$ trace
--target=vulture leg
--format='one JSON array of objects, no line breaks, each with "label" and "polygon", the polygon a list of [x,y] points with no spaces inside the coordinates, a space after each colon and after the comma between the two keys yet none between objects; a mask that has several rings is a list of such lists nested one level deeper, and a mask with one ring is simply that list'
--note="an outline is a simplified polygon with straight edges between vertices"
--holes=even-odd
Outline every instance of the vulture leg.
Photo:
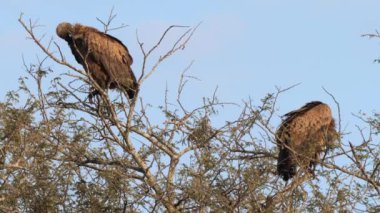
[{"label": "vulture leg", "polygon": [[312,178],[316,178],[315,172],[316,166],[317,161],[316,163],[316,161],[312,160],[309,165],[308,170],[308,172],[314,177]]},{"label": "vulture leg", "polygon": [[91,104],[93,104],[93,97],[97,96],[98,94],[99,96],[99,91],[95,90],[91,92],[90,93],[88,96],[90,105]]}]

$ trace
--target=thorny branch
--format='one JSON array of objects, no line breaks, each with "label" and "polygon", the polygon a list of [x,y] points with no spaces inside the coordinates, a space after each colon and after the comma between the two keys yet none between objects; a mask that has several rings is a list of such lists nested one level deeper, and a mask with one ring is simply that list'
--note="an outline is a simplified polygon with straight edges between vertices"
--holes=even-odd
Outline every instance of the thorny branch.
[{"label": "thorny branch", "polygon": [[[27,24],[20,15],[19,21],[29,36],[46,55],[34,66],[28,66],[24,60],[25,68],[37,86],[36,96],[26,85],[22,88],[35,102],[18,111],[0,103],[0,135],[4,145],[1,150],[1,161],[0,186],[6,193],[24,196],[22,200],[8,202],[13,204],[38,198],[48,203],[50,197],[60,201],[52,205],[69,212],[73,202],[86,207],[107,206],[101,211],[115,211],[134,212],[143,210],[152,212],[165,211],[169,212],[188,211],[206,212],[211,211],[247,212],[308,211],[309,207],[316,211],[326,210],[330,206],[334,209],[341,208],[348,211],[357,209],[356,203],[376,208],[380,182],[378,175],[380,147],[372,141],[374,134],[371,130],[367,139],[360,128],[363,143],[345,143],[341,131],[341,118],[339,104],[332,94],[326,91],[338,106],[340,139],[336,149],[331,150],[326,157],[318,162],[321,169],[317,169],[315,179],[309,173],[300,171],[289,183],[280,180],[276,171],[277,148],[275,132],[280,120],[277,109],[280,95],[300,84],[283,89],[278,88],[257,102],[251,99],[244,101],[243,105],[218,101],[216,89],[210,98],[205,98],[199,106],[190,108],[183,93],[190,79],[197,79],[187,74],[193,62],[182,73],[173,104],[169,100],[169,87],[166,92],[163,106],[154,108],[136,93],[136,98],[130,101],[123,95],[113,96],[103,90],[96,104],[90,104],[82,99],[83,83],[98,87],[88,74],[88,69],[80,70],[69,64],[65,59],[65,53],[53,39],[44,46],[43,37],[36,36],[35,31],[38,25],[30,20]],[[137,41],[143,56],[138,82],[141,87],[146,79],[152,76],[162,62],[186,47],[199,25],[193,28],[175,25],[169,26],[151,48],[147,49],[136,32]],[[55,78],[47,92],[45,80],[52,72],[47,65],[47,58],[66,67],[74,73],[66,73],[61,76],[71,79],[69,84],[59,78]],[[43,182],[41,189],[34,189],[31,197],[18,191],[6,184],[13,181],[27,189],[24,183],[31,179]],[[165,52],[155,60],[151,67],[147,67],[153,59],[153,53],[161,48],[172,31],[186,28]],[[98,19],[102,24],[105,32],[116,29],[109,27],[116,16],[112,9],[107,20]],[[59,192],[66,190],[65,198],[59,195],[53,196],[53,189],[42,188],[49,184],[60,187]],[[41,121],[31,122],[32,118],[27,117],[21,122],[22,115],[36,112],[40,112]],[[220,121],[219,116],[227,112],[236,114],[232,120]],[[0,206],[9,198],[0,193]],[[350,189],[351,184],[361,184],[361,189]],[[51,192],[42,199],[43,193],[33,195],[33,192]],[[361,193],[365,193],[370,201],[363,201]],[[346,205],[346,198],[352,200],[352,206]],[[1,210],[11,211],[15,208],[0,207]],[[53,177],[40,175],[45,171]],[[337,162],[339,158],[344,159],[344,163]],[[76,192],[73,197],[67,192]]]}]

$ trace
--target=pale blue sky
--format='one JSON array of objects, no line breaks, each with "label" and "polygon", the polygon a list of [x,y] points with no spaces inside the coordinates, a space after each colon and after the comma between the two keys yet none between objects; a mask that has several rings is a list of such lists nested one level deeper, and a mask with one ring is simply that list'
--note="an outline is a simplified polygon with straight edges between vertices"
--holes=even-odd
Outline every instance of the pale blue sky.
[{"label": "pale blue sky", "polygon": [[[54,36],[67,54],[71,55],[66,44],[55,35],[55,27],[60,21],[75,22],[100,27],[95,17],[103,18],[107,17],[113,5],[118,16],[113,24],[127,23],[129,27],[112,33],[128,46],[135,59],[133,68],[137,76],[140,71],[141,57],[136,40],[136,29],[138,29],[141,39],[148,45],[156,41],[166,27],[173,24],[193,26],[203,21],[185,51],[165,62],[161,68],[143,86],[142,94],[149,103],[158,104],[162,99],[166,83],[174,94],[181,71],[193,60],[195,61],[190,73],[202,80],[191,83],[185,97],[200,103],[201,97],[211,95],[217,85],[219,98],[225,101],[239,102],[250,97],[257,103],[266,93],[275,91],[275,85],[284,88],[297,83],[303,83],[282,96],[279,101],[280,115],[298,107],[309,101],[320,100],[332,105],[336,114],[336,109],[331,98],[322,90],[323,86],[336,96],[342,107],[343,124],[352,126],[359,121],[350,115],[359,111],[371,112],[380,106],[379,91],[380,65],[372,62],[380,55],[380,40],[361,38],[362,34],[371,33],[380,28],[380,1],[325,0],[315,1],[290,0],[262,1],[257,0],[237,1],[206,1],[202,0],[182,1],[105,1],[86,0],[76,1],[69,0],[63,1],[25,1],[14,0],[1,2],[0,11],[0,57],[2,61],[0,84],[0,96],[3,100],[5,92],[17,88],[17,80],[19,76],[25,75],[22,62],[22,53],[28,62],[33,62],[36,55],[42,55],[41,51],[29,40],[25,39],[26,34],[17,21],[20,13],[24,12],[24,17],[39,21],[44,27],[38,29],[38,34],[46,33],[47,38]],[[53,68],[57,72],[63,72],[65,68],[54,64]],[[76,64],[72,57],[68,59]]]}]

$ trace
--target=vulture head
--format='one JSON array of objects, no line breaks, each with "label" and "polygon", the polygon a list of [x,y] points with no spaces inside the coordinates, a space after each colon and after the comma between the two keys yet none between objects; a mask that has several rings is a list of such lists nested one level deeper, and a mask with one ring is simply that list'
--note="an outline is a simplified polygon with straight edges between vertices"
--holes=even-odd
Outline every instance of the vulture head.
[{"label": "vulture head", "polygon": [[65,40],[67,40],[71,37],[73,29],[73,27],[70,23],[64,22],[63,22],[59,24],[56,29],[56,32],[59,37]]}]

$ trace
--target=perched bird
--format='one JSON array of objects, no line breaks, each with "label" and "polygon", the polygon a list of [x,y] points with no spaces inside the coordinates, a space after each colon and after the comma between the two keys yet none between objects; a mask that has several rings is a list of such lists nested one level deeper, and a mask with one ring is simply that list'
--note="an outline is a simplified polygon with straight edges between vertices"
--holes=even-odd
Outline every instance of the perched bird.
[{"label": "perched bird", "polygon": [[[138,85],[135,77],[132,71],[131,66],[133,60],[126,46],[121,41],[114,37],[105,33],[101,32],[94,28],[79,24],[71,25],[73,24],[63,22],[58,25],[56,29],[57,35],[68,43],[75,58],[84,68],[90,75],[95,82],[103,89],[122,89],[126,91],[130,99],[134,98]],[[89,95],[90,102],[93,96],[98,95],[100,92],[95,89]]]},{"label": "perched bird", "polygon": [[314,101],[306,104],[298,110],[292,111],[284,115],[285,119],[284,119],[276,133],[276,140],[279,150],[277,169],[279,175],[286,181],[293,177],[297,172],[297,166],[299,166],[301,171],[307,170],[313,174],[317,161],[318,163],[320,154],[328,148],[333,146],[335,141],[338,139],[338,134],[335,128],[335,122],[332,116],[331,110],[328,105],[318,101]]}]

